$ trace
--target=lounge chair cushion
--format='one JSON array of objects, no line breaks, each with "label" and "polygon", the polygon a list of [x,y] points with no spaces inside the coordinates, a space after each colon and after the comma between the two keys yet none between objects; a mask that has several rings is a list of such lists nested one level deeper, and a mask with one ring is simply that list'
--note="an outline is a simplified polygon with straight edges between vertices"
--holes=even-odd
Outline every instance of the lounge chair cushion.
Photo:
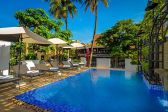
[{"label": "lounge chair cushion", "polygon": [[53,67],[49,68],[51,71],[55,71],[59,69],[58,67]]},{"label": "lounge chair cushion", "polygon": [[85,63],[81,62],[80,61],[79,65],[85,65]]},{"label": "lounge chair cushion", "polygon": [[39,73],[39,70],[31,70],[27,71],[28,75],[30,73]]},{"label": "lounge chair cushion", "polygon": [[15,82],[21,80],[18,78],[9,78],[5,79],[0,79],[0,84],[4,84],[12,82]]},{"label": "lounge chair cushion", "polygon": [[4,76],[0,76],[0,79],[6,79],[15,78],[13,76],[9,75],[2,75]]},{"label": "lounge chair cushion", "polygon": [[23,76],[29,77],[33,77],[40,76],[40,74],[38,73],[28,73],[30,74],[26,74]]},{"label": "lounge chair cushion", "polygon": [[72,67],[69,65],[63,65],[63,67]]},{"label": "lounge chair cushion", "polygon": [[78,67],[79,65],[79,64],[72,61],[69,61],[70,64],[74,67]]},{"label": "lounge chair cushion", "polygon": [[73,64],[73,66],[79,66],[79,64]]},{"label": "lounge chair cushion", "polygon": [[26,65],[29,70],[31,70],[31,68],[35,68],[36,67],[33,61],[29,60],[24,61],[26,62]]}]

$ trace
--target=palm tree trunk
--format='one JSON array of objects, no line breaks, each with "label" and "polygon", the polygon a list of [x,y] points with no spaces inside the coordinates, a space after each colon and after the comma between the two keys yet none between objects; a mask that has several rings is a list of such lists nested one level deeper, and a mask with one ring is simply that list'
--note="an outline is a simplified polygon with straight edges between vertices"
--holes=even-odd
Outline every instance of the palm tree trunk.
[{"label": "palm tree trunk", "polygon": [[92,63],[93,49],[94,40],[96,33],[97,28],[98,16],[98,7],[96,5],[95,12],[95,22],[94,26],[95,24],[94,28],[93,39],[92,38],[91,50],[89,62],[89,66],[90,68]]},{"label": "palm tree trunk", "polygon": [[68,30],[68,17],[65,18],[66,30]]},{"label": "palm tree trunk", "polygon": [[66,2],[66,18],[65,18],[66,30],[68,30],[68,5],[67,7],[68,3],[68,0],[66,0],[65,4]]}]

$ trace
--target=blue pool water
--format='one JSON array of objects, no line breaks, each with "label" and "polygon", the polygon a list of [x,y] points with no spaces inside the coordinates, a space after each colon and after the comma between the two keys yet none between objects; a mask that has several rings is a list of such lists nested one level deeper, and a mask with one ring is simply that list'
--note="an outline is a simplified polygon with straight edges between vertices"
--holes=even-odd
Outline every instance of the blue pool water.
[{"label": "blue pool water", "polygon": [[21,100],[25,102],[30,104],[35,105],[44,109],[50,110],[54,112],[164,112],[168,111],[168,97],[167,93],[163,92],[155,91],[149,91],[149,90],[143,81],[142,76],[137,74],[126,71],[112,70],[105,70],[91,69],[86,71],[57,82],[52,83],[48,85],[27,92],[20,95],[16,96],[16,99]]}]

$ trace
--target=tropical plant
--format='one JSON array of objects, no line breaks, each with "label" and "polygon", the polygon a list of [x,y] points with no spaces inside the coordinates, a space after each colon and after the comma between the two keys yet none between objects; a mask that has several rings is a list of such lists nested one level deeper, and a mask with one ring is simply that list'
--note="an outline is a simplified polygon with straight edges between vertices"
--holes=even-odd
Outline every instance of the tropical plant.
[{"label": "tropical plant", "polygon": [[97,43],[101,44],[99,45],[104,45],[110,52],[111,50],[111,55],[115,57],[120,57],[135,58],[137,54],[136,51],[138,50],[134,49],[136,48],[132,49],[129,47],[134,46],[136,47],[138,40],[136,35],[139,30],[139,25],[134,23],[131,19],[127,20],[122,20],[117,22],[112,28],[108,30],[103,33],[102,34],[101,38],[97,39]]},{"label": "tropical plant", "polygon": [[[18,63],[20,59],[20,57],[17,55],[20,54],[20,50],[23,51],[24,47],[25,47],[23,43],[22,44],[18,42],[14,43],[13,42],[10,48],[10,66],[12,66],[18,64]],[[23,52],[21,55],[21,60],[22,58],[23,60],[25,55]]]},{"label": "tropical plant", "polygon": [[142,61],[142,70],[146,73],[149,69],[149,62],[147,61]]},{"label": "tropical plant", "polygon": [[141,22],[141,26],[140,26],[144,33],[141,35],[141,38],[144,40],[148,40],[149,39],[149,35],[152,29],[154,18],[155,16],[159,14],[161,9],[163,6],[165,2],[165,0],[152,0],[157,3],[158,3],[158,5],[155,9],[150,11],[146,11],[146,13],[145,13],[143,21]]},{"label": "tropical plant", "polygon": [[15,15],[15,18],[19,21],[19,25],[22,26],[29,28],[29,29],[38,34],[46,38],[51,38],[53,32],[56,32],[60,30],[60,28],[63,24],[61,20],[56,20],[50,19],[46,12],[42,9],[34,9],[30,8],[23,11],[17,11]]},{"label": "tropical plant", "polygon": [[103,3],[107,8],[108,6],[108,0],[84,0],[85,9],[85,13],[90,6],[90,9],[93,14],[94,12],[95,18],[94,29],[92,41],[91,48],[90,57],[89,64],[89,68],[91,65],[92,61],[93,47],[94,40],[96,33],[97,28],[98,16],[98,5],[99,3]]},{"label": "tropical plant", "polygon": [[25,56],[26,61],[27,60],[36,60],[37,58],[36,54],[35,54],[32,52],[31,52],[29,53]]},{"label": "tropical plant", "polygon": [[[141,34],[140,39],[142,39],[143,43],[144,43],[142,49],[142,56],[144,57],[148,57],[149,53],[149,45],[147,43],[149,40],[150,34],[152,30],[153,24],[153,22],[157,15],[160,14],[162,8],[165,3],[166,0],[152,0],[157,3],[158,3],[158,5],[154,10],[146,11],[143,21],[142,21],[140,26],[143,31],[143,34]],[[148,66],[149,66],[147,61],[144,60],[142,63],[143,70],[146,71],[148,70]],[[159,39],[162,39],[162,36],[160,36]]]},{"label": "tropical plant", "polygon": [[66,30],[68,30],[68,15],[73,18],[75,13],[76,15],[77,13],[77,9],[73,2],[78,1],[82,1],[80,0],[47,0],[45,1],[49,1],[50,7],[50,13],[55,17],[61,19],[62,17],[65,21],[66,26]]},{"label": "tropical plant", "polygon": [[69,30],[65,30],[61,31],[61,30],[53,34],[53,37],[56,37],[62,39],[67,42],[70,43],[72,42],[71,37],[73,36],[71,31]]}]

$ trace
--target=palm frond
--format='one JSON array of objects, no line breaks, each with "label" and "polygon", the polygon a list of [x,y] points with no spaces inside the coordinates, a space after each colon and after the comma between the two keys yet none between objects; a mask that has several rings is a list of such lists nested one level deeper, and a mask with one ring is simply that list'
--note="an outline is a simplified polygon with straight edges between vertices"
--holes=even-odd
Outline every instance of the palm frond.
[{"label": "palm frond", "polygon": [[101,0],[106,7],[108,7],[108,0]]}]

